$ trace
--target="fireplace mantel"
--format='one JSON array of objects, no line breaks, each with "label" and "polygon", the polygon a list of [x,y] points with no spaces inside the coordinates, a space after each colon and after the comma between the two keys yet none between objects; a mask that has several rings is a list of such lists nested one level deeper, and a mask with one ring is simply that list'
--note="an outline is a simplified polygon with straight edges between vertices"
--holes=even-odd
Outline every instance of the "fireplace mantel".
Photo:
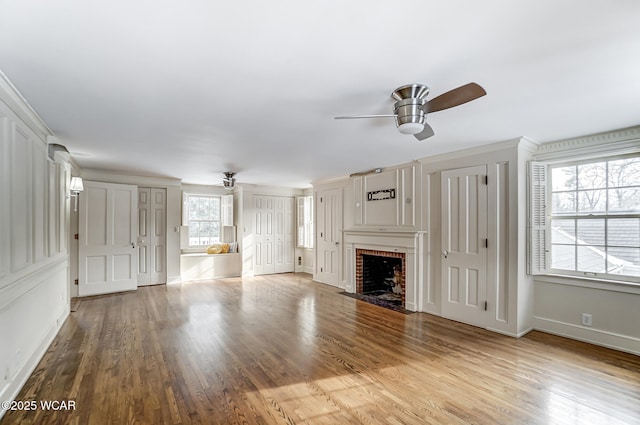
[{"label": "fireplace mantel", "polygon": [[346,255],[346,265],[347,279],[345,287],[346,291],[352,293],[356,293],[356,249],[362,249],[404,253],[406,262],[406,278],[405,309],[412,311],[421,311],[422,303],[420,299],[423,289],[419,282],[423,282],[426,246],[427,242],[427,232],[421,231],[413,231],[355,230],[347,230],[343,232]]}]

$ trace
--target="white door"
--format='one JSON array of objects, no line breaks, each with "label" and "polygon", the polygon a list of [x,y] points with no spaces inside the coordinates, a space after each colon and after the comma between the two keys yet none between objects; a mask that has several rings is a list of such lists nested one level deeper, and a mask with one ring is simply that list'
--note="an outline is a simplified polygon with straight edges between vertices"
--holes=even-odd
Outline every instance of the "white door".
[{"label": "white door", "polygon": [[317,216],[317,233],[316,237],[317,243],[316,274],[316,279],[321,282],[337,286],[341,286],[342,242],[342,188],[320,191],[316,194]]},{"label": "white door", "polygon": [[487,319],[486,311],[487,235],[487,200],[486,165],[464,168],[442,172],[441,194],[442,214],[442,269],[442,315],[447,318],[483,327]]},{"label": "white door", "polygon": [[84,191],[80,197],[79,240],[79,283],[78,290],[79,296],[85,296],[132,290],[137,289],[137,274],[138,252],[135,246],[137,234],[137,206],[138,190],[136,186],[86,181]]},{"label": "white door", "polygon": [[286,197],[275,197],[275,229],[274,233],[275,241],[274,247],[275,251],[274,266],[275,264],[275,273],[294,272],[294,221],[293,217],[294,209],[294,198]]},{"label": "white door", "polygon": [[166,189],[160,188],[138,188],[138,195],[138,276],[137,285],[142,286],[166,283]]},{"label": "white door", "polygon": [[270,274],[275,272],[274,253],[274,242],[275,238],[274,233],[274,197],[254,195],[255,220],[254,233],[254,274]]}]

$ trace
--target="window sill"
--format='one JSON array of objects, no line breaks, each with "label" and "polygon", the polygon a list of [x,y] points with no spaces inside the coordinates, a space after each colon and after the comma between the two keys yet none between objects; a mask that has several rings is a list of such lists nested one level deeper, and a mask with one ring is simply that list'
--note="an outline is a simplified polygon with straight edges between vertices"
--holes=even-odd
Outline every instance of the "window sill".
[{"label": "window sill", "polygon": [[554,274],[549,274],[545,275],[539,275],[533,276],[534,280],[538,282],[558,284],[610,291],[627,293],[640,295],[640,285],[633,283],[584,277],[570,276]]},{"label": "window sill", "polygon": [[195,254],[199,253],[203,254],[207,254],[206,250],[208,250],[206,246],[202,247],[198,247],[184,248],[181,250],[181,254]]},{"label": "window sill", "polygon": [[225,256],[230,256],[239,255],[239,253],[237,252],[222,253],[214,254],[209,254],[205,252],[197,252],[195,253],[183,253],[182,252],[181,257],[204,257]]}]

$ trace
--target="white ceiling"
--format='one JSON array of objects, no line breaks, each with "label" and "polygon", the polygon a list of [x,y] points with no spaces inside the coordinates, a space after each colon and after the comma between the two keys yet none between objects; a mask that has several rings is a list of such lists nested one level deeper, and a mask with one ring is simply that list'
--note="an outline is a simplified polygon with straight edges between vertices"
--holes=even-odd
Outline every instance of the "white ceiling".
[{"label": "white ceiling", "polygon": [[[640,124],[640,2],[636,0],[472,0],[318,1],[110,0],[0,0],[0,68],[30,103],[82,167],[135,175],[177,177],[187,183],[220,184],[223,171],[236,171],[237,182],[307,188],[312,181],[405,162],[443,152],[525,136],[543,142],[621,128]],[[391,118],[335,121],[335,115],[392,113],[391,91],[410,82],[430,85],[431,97],[472,81],[481,84],[489,94],[468,104],[428,115],[436,136],[421,142],[398,132]]]}]

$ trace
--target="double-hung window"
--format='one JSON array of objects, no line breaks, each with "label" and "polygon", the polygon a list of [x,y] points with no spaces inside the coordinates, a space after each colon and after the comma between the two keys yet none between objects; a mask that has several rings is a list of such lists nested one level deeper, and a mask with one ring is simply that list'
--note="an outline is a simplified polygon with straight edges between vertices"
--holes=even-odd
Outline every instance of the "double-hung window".
[{"label": "double-hung window", "polygon": [[297,214],[297,246],[305,248],[313,248],[313,196],[297,197],[297,205],[298,209]]},{"label": "double-hung window", "polygon": [[532,272],[538,274],[547,273],[640,283],[640,154],[558,163],[532,163],[531,212]]},{"label": "double-hung window", "polygon": [[188,227],[188,243],[189,247],[203,247],[220,242],[221,234],[221,196],[201,194],[184,194],[184,222]]}]

